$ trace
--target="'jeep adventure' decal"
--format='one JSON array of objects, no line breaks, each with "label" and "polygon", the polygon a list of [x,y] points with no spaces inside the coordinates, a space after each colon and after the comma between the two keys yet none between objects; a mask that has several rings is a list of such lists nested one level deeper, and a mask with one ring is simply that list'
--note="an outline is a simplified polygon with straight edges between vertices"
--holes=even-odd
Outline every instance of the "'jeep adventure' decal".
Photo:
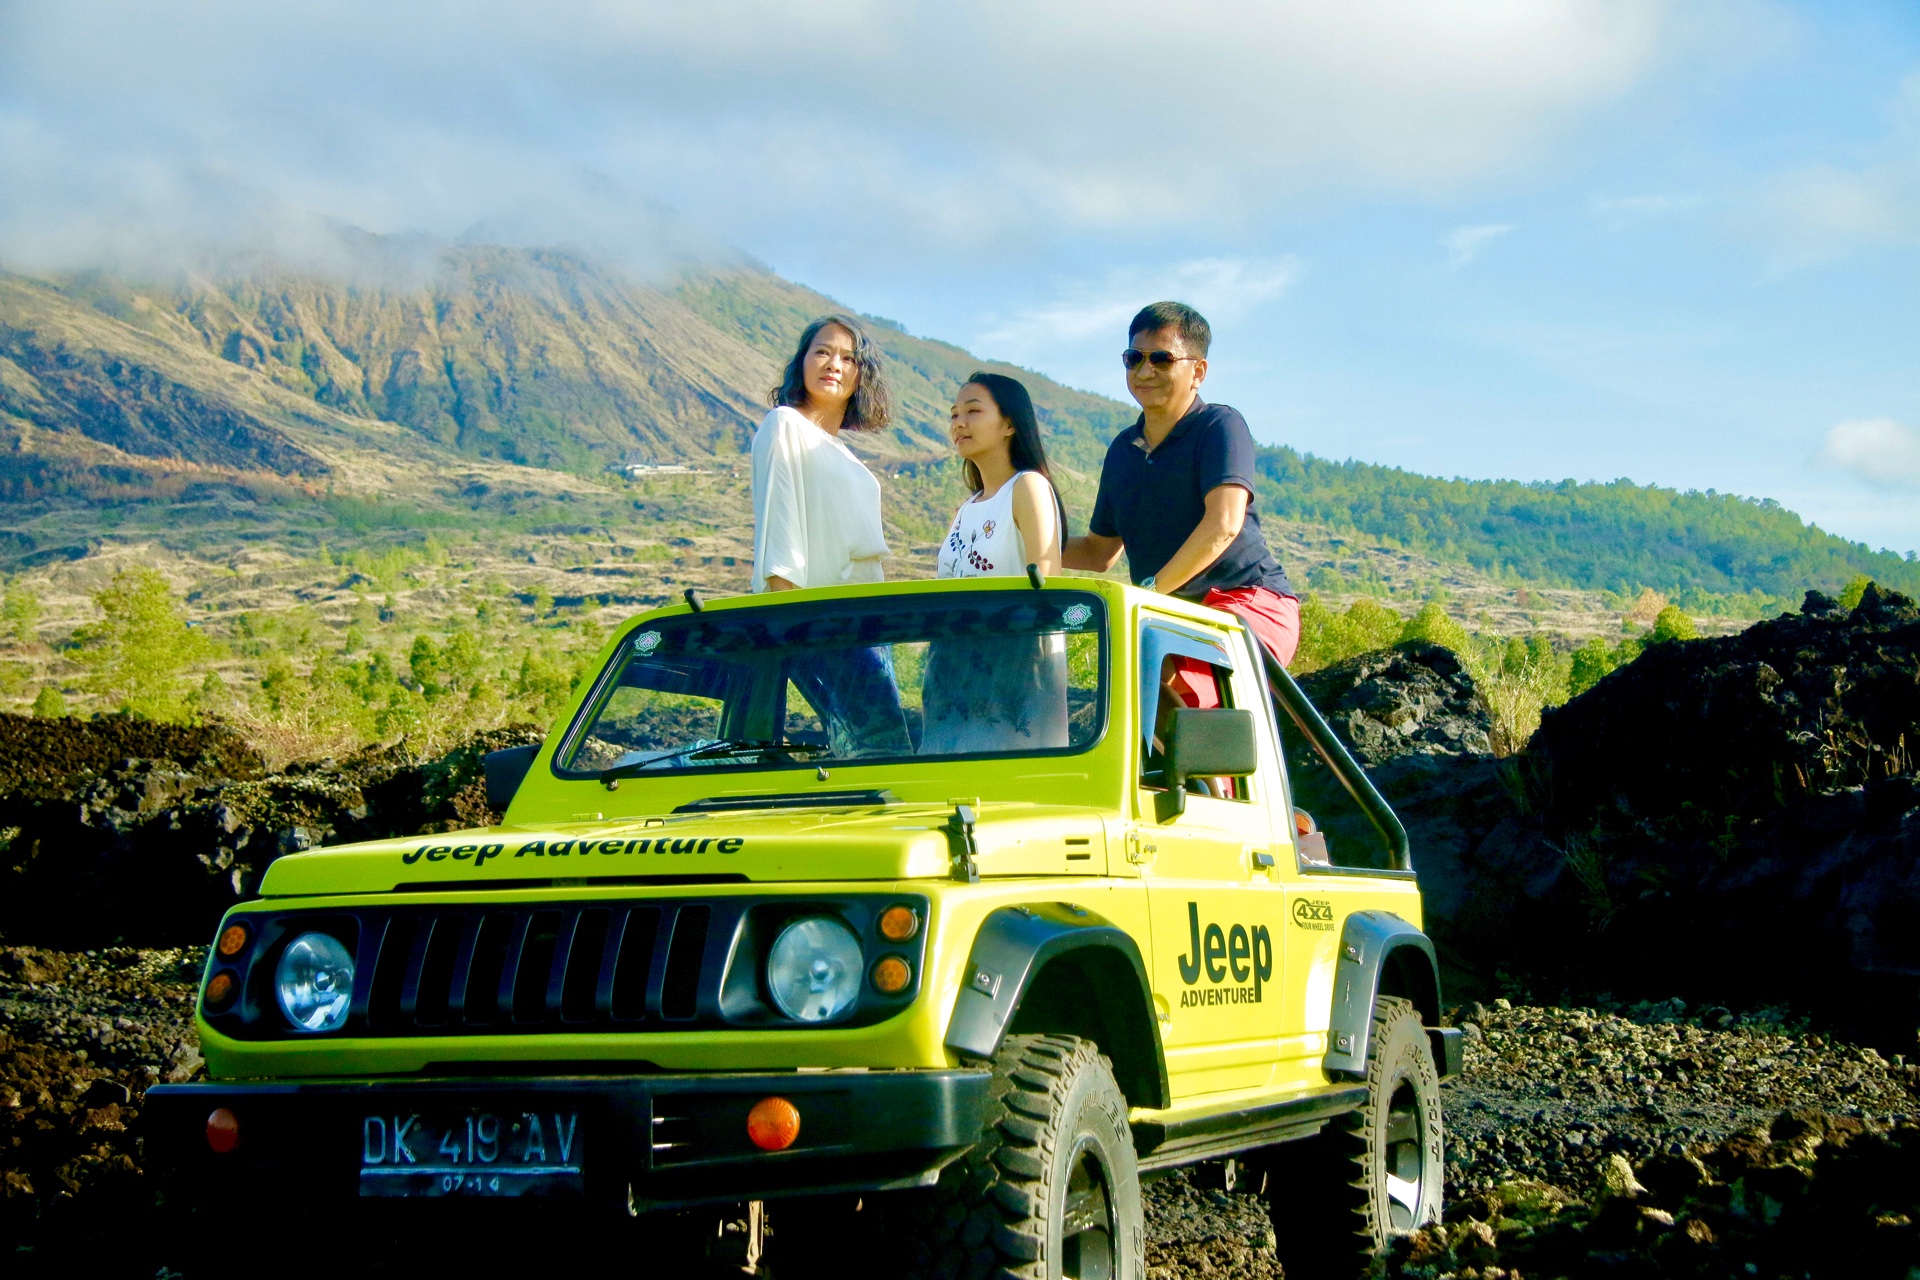
[{"label": "'jeep adventure' decal", "polygon": [[[704,854],[711,850],[725,855],[741,851],[746,840],[740,837],[659,837],[636,839],[537,840],[523,844],[513,852],[513,857],[556,857],[653,853],[657,855]],[[403,863],[410,865],[420,861],[471,860],[476,867],[505,853],[504,843],[451,845],[422,845],[401,855]]]},{"label": "'jeep adventure' decal", "polygon": [[[1209,923],[1202,932],[1196,902],[1189,902],[1190,948],[1178,961],[1183,982],[1194,989],[1181,992],[1181,1007],[1194,1007],[1261,1002],[1263,985],[1272,978],[1273,955],[1270,932],[1265,925],[1246,926],[1238,923],[1225,930],[1218,923]],[[1230,974],[1235,984],[1245,984],[1251,977],[1252,985],[1224,985]],[[1211,985],[1196,988],[1203,973]]]}]

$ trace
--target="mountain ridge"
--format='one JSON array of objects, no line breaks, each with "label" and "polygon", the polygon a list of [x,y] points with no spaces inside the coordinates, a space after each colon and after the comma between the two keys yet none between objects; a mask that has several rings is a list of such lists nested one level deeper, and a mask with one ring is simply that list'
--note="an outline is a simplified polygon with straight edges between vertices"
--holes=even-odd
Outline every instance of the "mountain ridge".
[{"label": "mountain ridge", "polygon": [[[409,244],[405,264],[361,278],[264,266],[143,281],[95,272],[44,280],[0,273],[0,563],[84,531],[87,511],[107,508],[166,537],[187,491],[206,501],[205,533],[220,519],[273,527],[272,503],[311,505],[301,538],[325,536],[327,495],[372,495],[484,525],[504,488],[561,504],[613,462],[733,466],[741,459],[799,329],[839,303],[748,260],[648,280],[565,250],[442,245],[432,256]],[[1792,599],[1811,585],[1831,590],[1858,572],[1906,590],[1920,589],[1920,564],[1829,535],[1773,503],[1637,485],[1450,480],[1266,445],[1259,452],[1261,510],[1543,585]],[[1132,407],[868,318],[889,359],[898,429],[856,438],[854,447],[888,477],[903,536],[936,538],[956,498],[943,427],[951,391],[975,367],[1011,372],[1032,389],[1070,512],[1082,524],[1108,440],[1136,414]],[[747,515],[730,509],[711,513],[718,528]]]}]

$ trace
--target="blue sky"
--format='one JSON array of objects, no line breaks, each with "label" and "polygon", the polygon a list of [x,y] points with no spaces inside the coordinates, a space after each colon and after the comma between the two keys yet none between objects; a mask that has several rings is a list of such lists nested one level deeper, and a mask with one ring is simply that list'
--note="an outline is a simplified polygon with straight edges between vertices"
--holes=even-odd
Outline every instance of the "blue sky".
[{"label": "blue sky", "polygon": [[530,241],[576,241],[648,268],[730,243],[860,309],[1116,396],[1125,316],[1144,300],[1179,295],[1208,311],[1218,331],[1209,394],[1242,408],[1262,440],[1453,476],[1633,480],[1773,497],[1840,534],[1903,552],[1920,549],[1920,17],[1914,5],[1631,0],[1220,0],[1192,7],[1128,0],[1083,3],[651,0],[457,4],[20,3],[0,0],[0,260],[33,270],[256,238],[296,252],[305,215],[454,236],[480,222]]}]

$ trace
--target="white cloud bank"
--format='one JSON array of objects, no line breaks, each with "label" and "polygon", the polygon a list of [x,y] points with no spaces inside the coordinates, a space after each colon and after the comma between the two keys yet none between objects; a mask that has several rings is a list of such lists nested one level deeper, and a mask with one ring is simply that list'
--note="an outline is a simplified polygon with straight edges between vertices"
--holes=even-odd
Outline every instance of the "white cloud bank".
[{"label": "white cloud bank", "polygon": [[1824,465],[1846,471],[1876,486],[1920,489],[1920,431],[1889,418],[1875,418],[1841,422],[1828,431],[1819,458]]},{"label": "white cloud bank", "polygon": [[570,0],[395,3],[391,0],[203,0],[187,7],[132,0],[68,0],[60,4],[0,4],[0,260],[44,262],[226,239],[282,220],[284,210],[316,211],[377,230],[450,233],[512,209],[529,235],[623,235],[576,210],[652,199],[717,237],[755,242],[795,227],[854,253],[1007,252],[1089,232],[1122,236],[1247,219],[1273,207],[1348,192],[1449,193],[1536,159],[1648,77],[1675,25],[1665,0],[1228,0],[1190,7],[1153,0],[959,0],[913,4],[882,0]]}]

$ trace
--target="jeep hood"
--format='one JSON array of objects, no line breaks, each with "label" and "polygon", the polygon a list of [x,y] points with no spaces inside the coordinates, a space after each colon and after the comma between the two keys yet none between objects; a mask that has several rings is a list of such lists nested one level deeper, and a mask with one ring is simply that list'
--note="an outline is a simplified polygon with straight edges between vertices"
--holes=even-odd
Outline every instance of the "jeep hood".
[{"label": "jeep hood", "polygon": [[[271,864],[260,887],[263,895],[276,897],[413,890],[530,887],[572,882],[783,882],[942,878],[952,874],[959,841],[948,829],[954,810],[948,805],[897,804],[856,808],[722,811],[544,826],[507,826],[332,847],[283,857]],[[982,876],[1099,875],[1107,871],[1106,835],[1098,811],[1089,808],[1021,803],[981,805],[975,833],[977,865]]]}]

